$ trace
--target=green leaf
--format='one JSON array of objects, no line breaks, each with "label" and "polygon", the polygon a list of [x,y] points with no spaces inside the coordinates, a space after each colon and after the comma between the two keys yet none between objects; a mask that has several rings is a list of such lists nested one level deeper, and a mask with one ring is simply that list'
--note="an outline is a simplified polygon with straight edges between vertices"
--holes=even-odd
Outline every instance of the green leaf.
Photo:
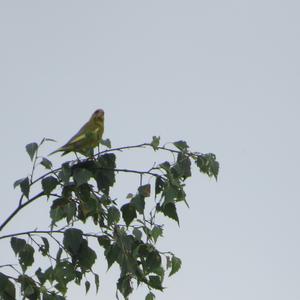
[{"label": "green leaf", "polygon": [[161,226],[155,225],[151,231],[151,236],[156,244],[158,237],[163,235],[163,230]]},{"label": "green leaf", "polygon": [[160,137],[153,136],[152,139],[151,145],[155,151],[156,150],[157,150],[159,146],[160,142]]},{"label": "green leaf", "polygon": [[42,185],[43,190],[48,197],[51,193],[56,187],[59,183],[57,179],[53,176],[50,176],[43,178],[41,183]]},{"label": "green leaf", "polygon": [[[50,212],[50,216],[52,220],[52,224],[54,224],[58,221],[65,217],[67,217],[68,213],[69,206],[75,206],[75,203],[73,202],[68,201],[68,199],[63,198],[59,198],[55,200],[54,200],[51,206]],[[74,209],[76,210],[76,206]]]},{"label": "green leaf", "polygon": [[94,171],[94,177],[97,183],[97,188],[101,191],[106,195],[110,194],[109,193],[109,189],[114,185],[115,181],[115,169],[116,165],[115,163],[116,157],[114,154],[110,153],[109,154],[105,154],[100,156],[98,159],[98,163],[99,167],[95,170]]},{"label": "green leaf", "polygon": [[47,268],[45,272],[44,271],[45,277],[51,284],[52,284],[55,279],[54,278],[53,274],[54,270],[52,266],[48,268]]},{"label": "green leaf", "polygon": [[10,242],[11,244],[11,246],[13,250],[16,255],[19,254],[20,251],[25,247],[26,243],[27,242],[23,239],[18,238],[14,237],[12,237]]},{"label": "green leaf", "polygon": [[136,211],[137,211],[141,214],[145,213],[144,212],[145,205],[145,201],[144,196],[143,196],[139,194],[138,194],[132,198],[130,203],[135,207]]},{"label": "green leaf", "polygon": [[14,188],[17,188],[15,187],[20,186],[21,191],[27,199],[29,196],[30,186],[30,182],[28,177],[26,177],[21,179],[20,179],[14,182]]},{"label": "green leaf", "polygon": [[20,183],[20,187],[22,192],[26,197],[27,198],[29,198],[30,186],[29,179],[28,177],[26,178]]},{"label": "green leaf", "polygon": [[176,165],[175,163],[174,169],[177,174],[179,177],[183,177],[185,179],[191,176],[191,163],[190,158],[182,153],[178,153],[177,160]]},{"label": "green leaf", "polygon": [[99,275],[98,274],[94,274],[94,278],[96,289],[96,293],[98,293],[99,289]]},{"label": "green leaf", "polygon": [[100,143],[101,144],[105,146],[110,149],[111,147],[111,141],[108,139],[103,140],[103,138]]},{"label": "green leaf", "polygon": [[127,235],[124,229],[124,227],[122,230],[118,230],[117,235],[117,243],[120,248],[124,252],[125,251],[131,252],[133,244],[135,243],[135,240],[133,236],[131,235]]},{"label": "green leaf", "polygon": [[155,197],[160,193],[163,191],[164,183],[164,181],[162,177],[160,176],[161,177],[156,177],[155,184]]},{"label": "green leaf", "polygon": [[178,224],[179,226],[179,219],[177,213],[176,207],[174,203],[166,203],[166,204],[162,206],[159,210],[160,211],[162,211],[165,216],[167,216],[172,219],[176,221]]},{"label": "green leaf", "polygon": [[46,280],[44,274],[41,269],[40,267],[36,270],[35,274],[40,282],[41,283],[43,284]]},{"label": "green leaf", "polygon": [[27,244],[26,244],[23,249],[19,252],[19,261],[21,266],[24,272],[27,268],[27,267],[32,265],[34,261],[34,249],[31,245]]},{"label": "green leaf", "polygon": [[[86,197],[81,194],[81,198],[82,197],[80,202],[79,211],[80,214],[78,215],[79,219],[84,220],[82,221],[86,220],[87,217],[92,216],[98,217],[99,209],[98,205],[99,203],[96,197],[92,197],[94,196],[88,191],[88,196]],[[87,184],[80,186],[82,187],[86,185]]]},{"label": "green leaf", "polygon": [[151,185],[149,184],[145,184],[147,185],[143,185],[138,188],[138,191],[141,196],[145,197],[149,197],[151,193]]},{"label": "green leaf", "polygon": [[61,206],[53,207],[52,205],[50,212],[50,217],[52,221],[52,225],[53,225],[57,222],[63,218],[64,218],[64,212],[63,208],[59,207]]},{"label": "green leaf", "polygon": [[208,172],[209,168],[208,164],[207,157],[204,153],[203,155],[198,155],[196,161],[196,163],[201,172],[206,173]]},{"label": "green leaf", "polygon": [[69,224],[71,220],[75,217],[76,213],[77,209],[76,211],[76,206],[75,202],[71,201],[73,202],[68,202],[66,206],[64,208],[64,214],[66,217],[67,223]]},{"label": "green leaf", "polygon": [[77,255],[79,251],[81,244],[83,240],[83,236],[82,238],[83,233],[81,230],[74,228],[68,228],[64,233],[63,244],[66,249],[73,255]]},{"label": "green leaf", "polygon": [[181,267],[182,263],[180,259],[178,257],[174,256],[173,255],[171,262],[171,271],[169,275],[170,276],[176,273]]},{"label": "green leaf", "polygon": [[163,282],[165,273],[165,271],[164,267],[160,266],[158,267],[157,268],[153,270],[153,274],[154,273],[160,276],[162,282]]},{"label": "green leaf", "polygon": [[49,246],[50,248],[49,243],[47,239],[48,238],[42,237],[42,239],[44,246],[43,244],[40,248],[40,252],[41,251],[43,256],[46,256],[49,252]]},{"label": "green leaf", "polygon": [[89,281],[85,281],[85,286],[86,294],[87,294],[90,288],[90,282]]},{"label": "green leaf", "polygon": [[80,250],[78,253],[78,262],[83,271],[91,269],[96,260],[97,256],[94,250],[89,247],[88,248],[88,244],[87,240],[82,240],[81,247],[80,245]]},{"label": "green leaf", "polygon": [[142,243],[140,244],[139,244],[136,250],[138,251],[138,256],[140,256],[144,258],[148,255],[151,250],[152,252],[154,248],[153,246],[149,244]]},{"label": "green leaf", "polygon": [[47,169],[51,169],[52,167],[52,162],[48,159],[44,157],[43,157],[40,163],[42,165]]},{"label": "green leaf", "polygon": [[106,250],[110,245],[110,238],[108,236],[104,235],[100,236],[99,235],[97,239],[99,244],[99,245],[105,248]]},{"label": "green leaf", "polygon": [[66,295],[67,291],[67,284],[61,281],[59,282],[54,286],[57,291],[64,295]]},{"label": "green leaf", "polygon": [[54,279],[53,276],[53,269],[54,268],[50,267],[44,272],[42,272],[41,268],[38,268],[35,273],[38,279],[42,286],[45,282],[48,281],[51,283],[52,283]]},{"label": "green leaf", "polygon": [[142,237],[142,233],[139,229],[135,227],[132,232],[132,233],[137,240],[141,241]]},{"label": "green leaf", "polygon": [[215,158],[211,160],[210,163],[210,167],[211,173],[215,178],[217,180],[219,172],[219,162],[215,160]]},{"label": "green leaf", "polygon": [[0,299],[3,300],[12,300],[16,299],[16,293],[14,284],[9,280],[9,277],[4,274],[0,272]]},{"label": "green leaf", "polygon": [[66,163],[62,164],[61,172],[59,174],[59,178],[66,184],[68,184],[71,176],[72,175],[72,171],[70,166],[69,163]]},{"label": "green leaf", "polygon": [[159,267],[160,267],[161,263],[161,257],[158,251],[151,251],[148,255],[145,262],[145,266],[148,272],[152,272]]},{"label": "green leaf", "polygon": [[171,166],[169,162],[167,161],[166,161],[162,163],[158,166],[167,172],[169,171]]},{"label": "green leaf", "polygon": [[35,274],[37,277],[39,281],[42,285],[46,282],[47,278],[45,274],[46,273],[43,273],[40,267],[36,270]]},{"label": "green leaf", "polygon": [[81,281],[84,274],[85,275],[86,272],[87,274],[86,270],[85,270],[81,268],[81,270],[76,270],[75,273],[75,282],[77,285],[81,285]]},{"label": "green leaf", "polygon": [[67,261],[62,261],[57,263],[53,271],[53,278],[60,284],[59,289],[59,290],[63,292],[66,291],[66,287],[67,283],[73,281],[76,277],[76,276],[73,264]]},{"label": "green leaf", "polygon": [[155,299],[155,295],[151,292],[149,292],[146,297],[145,300],[154,300]]},{"label": "green leaf", "polygon": [[77,285],[81,285],[81,281],[84,274],[85,276],[86,271],[85,269],[81,267],[81,270],[80,271],[78,270],[75,271],[75,281],[74,281]]},{"label": "green leaf", "polygon": [[115,243],[113,244],[107,248],[106,249],[104,253],[105,256],[108,264],[108,270],[111,267],[113,263],[117,260],[119,256],[121,251],[117,244]]},{"label": "green leaf", "polygon": [[173,143],[175,147],[176,147],[181,151],[186,151],[189,147],[185,141],[180,140],[180,141],[175,142]]},{"label": "green leaf", "polygon": [[13,187],[15,188],[21,184],[25,179],[29,179],[27,177],[19,179],[14,182]]},{"label": "green leaf", "polygon": [[153,288],[161,291],[163,290],[161,279],[159,276],[154,275],[150,275],[149,278],[148,284]]},{"label": "green leaf", "polygon": [[73,177],[75,181],[77,186],[79,186],[85,183],[87,183],[92,176],[93,174],[88,170],[84,168],[76,168],[73,173]]},{"label": "green leaf", "polygon": [[85,184],[82,184],[77,188],[75,192],[78,197],[81,201],[88,202],[91,198],[91,196],[92,186],[87,183],[83,183]]},{"label": "green leaf", "polygon": [[34,142],[34,143],[27,144],[26,146],[26,150],[28,154],[30,157],[31,161],[33,160],[34,156],[36,153],[38,148],[38,144]]},{"label": "green leaf", "polygon": [[128,295],[132,293],[133,289],[131,286],[131,277],[129,275],[125,275],[125,276],[120,277],[117,283],[117,287],[120,292],[121,292],[125,299],[127,299]]},{"label": "green leaf", "polygon": [[144,232],[147,237],[147,238],[151,238],[151,231],[147,226],[143,226],[142,228]]},{"label": "green leaf", "polygon": [[132,221],[137,217],[136,210],[134,205],[130,203],[126,203],[128,204],[124,204],[121,208],[123,220],[124,220],[127,226],[129,226]]},{"label": "green leaf", "polygon": [[114,224],[119,222],[120,218],[120,213],[119,209],[115,206],[112,206],[108,208],[107,221],[108,224],[106,225],[110,226]]},{"label": "green leaf", "polygon": [[87,270],[83,267],[81,265],[81,270],[79,271],[80,270],[75,271],[75,282],[77,285],[81,285],[82,276],[86,274],[87,272]]},{"label": "green leaf", "polygon": [[57,252],[56,257],[57,262],[60,262],[62,253],[62,250],[63,252],[62,248],[59,248]]},{"label": "green leaf", "polygon": [[169,183],[165,185],[163,194],[165,199],[164,202],[164,204],[170,203],[174,203],[177,199],[178,193],[178,187]]},{"label": "green leaf", "polygon": [[31,300],[31,299],[34,300],[40,299],[40,291],[35,282],[32,278],[26,275],[20,275],[18,278],[18,282],[21,283],[21,290],[24,297]]},{"label": "green leaf", "polygon": [[217,181],[217,179],[219,171],[219,164],[217,160],[216,162],[216,157],[215,155],[211,153],[206,153],[208,154],[202,154],[197,156],[196,161],[196,163],[201,172],[207,174],[209,177],[214,176]]}]

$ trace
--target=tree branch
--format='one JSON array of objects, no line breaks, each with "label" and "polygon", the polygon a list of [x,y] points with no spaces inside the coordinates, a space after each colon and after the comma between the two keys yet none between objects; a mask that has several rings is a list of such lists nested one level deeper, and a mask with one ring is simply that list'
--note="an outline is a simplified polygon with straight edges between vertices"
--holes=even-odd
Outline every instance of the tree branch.
[{"label": "tree branch", "polygon": [[28,205],[40,197],[44,195],[45,195],[44,191],[43,191],[39,193],[32,198],[27,201],[28,202],[23,203],[16,208],[9,216],[0,226],[0,231],[4,230],[3,229],[17,213],[21,210],[26,206]]},{"label": "tree branch", "polygon": [[[64,234],[65,231],[61,230],[31,230],[27,231],[21,232],[9,234],[1,236],[0,235],[0,240],[12,237],[24,235],[42,234],[52,235],[53,233]],[[84,233],[81,235],[88,237],[99,237],[99,235],[98,234],[88,233]]]}]

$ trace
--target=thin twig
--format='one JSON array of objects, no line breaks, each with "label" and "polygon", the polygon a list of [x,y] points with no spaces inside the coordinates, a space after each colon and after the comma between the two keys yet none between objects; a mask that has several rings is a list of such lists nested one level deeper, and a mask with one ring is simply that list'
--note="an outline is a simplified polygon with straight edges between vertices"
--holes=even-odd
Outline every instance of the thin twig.
[{"label": "thin twig", "polygon": [[161,175],[154,173],[150,171],[141,171],[129,169],[123,169],[117,168],[115,169],[103,168],[101,169],[108,170],[113,170],[117,172],[121,172],[134,173],[141,175],[146,174],[151,175],[157,177],[161,177]]},{"label": "thin twig", "polygon": [[139,148],[144,148],[142,147],[152,145],[147,143],[143,143],[141,144],[129,146],[120,147],[108,149],[98,153],[101,154],[99,155],[104,154],[109,152],[120,151],[128,149]]}]

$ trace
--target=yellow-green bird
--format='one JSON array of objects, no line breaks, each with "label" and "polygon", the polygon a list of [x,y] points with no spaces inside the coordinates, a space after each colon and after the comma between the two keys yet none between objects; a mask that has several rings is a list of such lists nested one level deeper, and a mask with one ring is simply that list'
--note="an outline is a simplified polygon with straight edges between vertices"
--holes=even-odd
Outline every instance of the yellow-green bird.
[{"label": "yellow-green bird", "polygon": [[93,149],[100,143],[104,130],[104,111],[101,109],[97,109],[92,115],[88,122],[84,124],[81,128],[67,143],[50,154],[50,155],[59,152],[63,152],[62,156],[70,152],[77,152],[87,156],[91,155],[93,153]]}]

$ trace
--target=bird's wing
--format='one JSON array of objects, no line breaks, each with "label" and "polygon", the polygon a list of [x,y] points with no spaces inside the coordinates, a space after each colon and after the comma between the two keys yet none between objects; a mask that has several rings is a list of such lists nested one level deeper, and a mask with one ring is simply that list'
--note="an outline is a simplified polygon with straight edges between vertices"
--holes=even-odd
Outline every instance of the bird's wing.
[{"label": "bird's wing", "polygon": [[84,124],[76,134],[72,137],[70,139],[65,145],[60,148],[62,148],[66,146],[67,145],[75,143],[79,141],[80,141],[86,137],[87,130],[90,125],[88,121],[87,123]]}]

